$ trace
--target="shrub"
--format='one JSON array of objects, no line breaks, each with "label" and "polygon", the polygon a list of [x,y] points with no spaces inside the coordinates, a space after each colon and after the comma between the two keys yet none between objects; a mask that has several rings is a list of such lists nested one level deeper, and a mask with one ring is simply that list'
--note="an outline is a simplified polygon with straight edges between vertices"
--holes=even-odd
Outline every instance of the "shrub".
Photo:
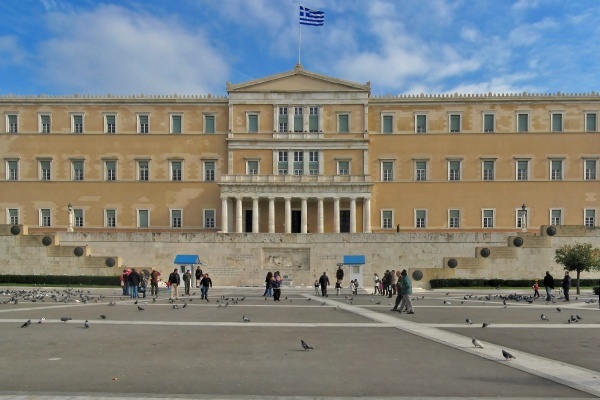
[{"label": "shrub", "polygon": [[120,286],[120,280],[119,276],[86,276],[80,275],[76,276],[58,275],[0,275],[0,284],[13,284],[34,285],[38,285],[42,286],[47,285],[74,286]]},{"label": "shrub", "polygon": [[[465,287],[516,287],[531,287],[533,284],[533,279],[474,279],[452,278],[448,279],[430,279],[431,289],[440,288]],[[579,284],[583,287],[592,287],[598,283],[598,279],[581,279]],[[562,279],[555,279],[554,284],[556,288],[559,288],[561,284]],[[540,286],[543,289],[543,277],[537,279]]]}]

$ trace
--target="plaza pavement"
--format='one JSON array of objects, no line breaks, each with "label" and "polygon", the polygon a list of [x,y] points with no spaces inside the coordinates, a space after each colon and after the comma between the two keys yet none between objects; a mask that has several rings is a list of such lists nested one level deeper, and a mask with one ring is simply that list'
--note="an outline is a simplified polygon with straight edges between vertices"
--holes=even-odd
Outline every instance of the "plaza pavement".
[{"label": "plaza pavement", "polygon": [[[413,293],[414,316],[390,311],[392,299],[362,293],[352,298],[346,289],[341,296],[317,297],[311,288],[283,288],[281,303],[262,298],[263,288],[217,287],[209,291],[210,302],[200,301],[197,288],[174,309],[163,290],[155,303],[151,298],[134,300],[119,295],[120,289],[78,289],[96,299],[101,293],[104,298],[86,303],[57,303],[46,297],[43,302],[20,301],[16,304],[0,304],[0,399],[125,399],[138,398],[259,399],[448,398],[457,399],[490,398],[564,399],[600,397],[600,312],[598,304],[585,304],[586,300],[599,298],[588,291],[570,303],[508,301],[506,307],[498,297],[515,291],[479,290],[421,291]],[[479,350],[471,344],[471,336],[480,340],[485,347]],[[500,350],[507,350],[517,358],[506,362]],[[299,341],[303,339],[315,349],[304,351]],[[566,323],[572,314],[582,318],[578,323]],[[228,307],[218,306],[222,297],[230,299]],[[33,320],[31,326],[20,328],[27,319]],[[85,319],[90,320],[90,329],[83,328]],[[69,322],[61,322],[60,317],[71,317]],[[540,320],[543,312],[551,321]],[[244,323],[241,316],[247,316],[251,322]],[[490,322],[490,327],[482,328],[482,322]],[[36,323],[43,315],[45,323]]]}]

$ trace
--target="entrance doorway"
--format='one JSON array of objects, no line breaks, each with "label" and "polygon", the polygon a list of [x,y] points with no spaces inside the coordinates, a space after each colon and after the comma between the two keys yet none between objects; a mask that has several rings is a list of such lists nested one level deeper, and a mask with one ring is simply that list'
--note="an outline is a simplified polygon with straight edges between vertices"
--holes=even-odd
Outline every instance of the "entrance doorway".
[{"label": "entrance doorway", "polygon": [[343,233],[349,233],[350,231],[350,211],[348,210],[340,210],[340,232]]},{"label": "entrance doorway", "polygon": [[301,219],[302,215],[300,210],[292,210],[291,213],[291,225],[292,223],[291,229],[291,233],[301,233]]},{"label": "entrance doorway", "polygon": [[245,217],[244,232],[249,233],[253,232],[252,231],[252,223],[253,213],[252,209],[247,209],[249,210],[245,210]]}]

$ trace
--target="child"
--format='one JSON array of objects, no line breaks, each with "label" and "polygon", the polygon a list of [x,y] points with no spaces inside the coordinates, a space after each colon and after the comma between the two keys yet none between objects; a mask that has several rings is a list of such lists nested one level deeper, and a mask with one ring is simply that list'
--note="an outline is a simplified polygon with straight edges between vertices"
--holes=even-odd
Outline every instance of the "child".
[{"label": "child", "polygon": [[358,288],[359,286],[358,281],[356,278],[353,283],[353,294],[356,295],[358,294]]},{"label": "child", "polygon": [[540,297],[539,290],[538,279],[535,279],[533,284],[534,294],[533,299],[538,298]]},{"label": "child", "polygon": [[171,290],[171,282],[167,280],[166,284],[167,290],[167,292],[170,298]]},{"label": "child", "polygon": [[316,279],[314,283],[315,293],[318,297],[320,293],[319,292],[319,281],[317,280]]},{"label": "child", "polygon": [[341,288],[341,281],[338,279],[336,282],[335,286],[336,292],[337,295],[339,296]]}]

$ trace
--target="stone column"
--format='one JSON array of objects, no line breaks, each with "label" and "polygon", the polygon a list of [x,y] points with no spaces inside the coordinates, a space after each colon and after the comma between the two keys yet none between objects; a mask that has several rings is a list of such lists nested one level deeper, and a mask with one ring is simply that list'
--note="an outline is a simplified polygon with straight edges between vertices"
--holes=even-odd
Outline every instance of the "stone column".
[{"label": "stone column", "polygon": [[364,198],[363,203],[364,225],[363,232],[366,233],[371,233],[371,199],[369,198]]},{"label": "stone column", "polygon": [[222,204],[221,227],[221,231],[224,233],[228,233],[228,200],[225,196],[221,198]]},{"label": "stone column", "polygon": [[243,231],[243,226],[242,205],[242,198],[238,197],[237,199],[236,197],[236,232],[238,233],[242,233]]},{"label": "stone column", "polygon": [[275,198],[271,197],[268,198],[269,202],[269,207],[268,211],[269,221],[269,225],[268,229],[269,233],[275,233]]},{"label": "stone column", "polygon": [[350,233],[356,233],[356,198],[351,198],[350,201]]},{"label": "stone column", "polygon": [[334,201],[334,214],[333,218],[334,222],[334,232],[336,233],[340,233],[340,198],[335,196]]},{"label": "stone column", "polygon": [[285,201],[285,233],[291,233],[291,198],[286,196]]},{"label": "stone column", "polygon": [[301,233],[306,233],[308,232],[307,223],[307,198],[302,197],[301,202]]},{"label": "stone column", "polygon": [[253,197],[252,202],[253,200],[252,207],[252,232],[254,233],[258,233],[259,231],[259,211],[258,204],[259,198],[257,197]]},{"label": "stone column", "polygon": [[324,233],[324,200],[321,196],[318,199],[318,233]]}]

